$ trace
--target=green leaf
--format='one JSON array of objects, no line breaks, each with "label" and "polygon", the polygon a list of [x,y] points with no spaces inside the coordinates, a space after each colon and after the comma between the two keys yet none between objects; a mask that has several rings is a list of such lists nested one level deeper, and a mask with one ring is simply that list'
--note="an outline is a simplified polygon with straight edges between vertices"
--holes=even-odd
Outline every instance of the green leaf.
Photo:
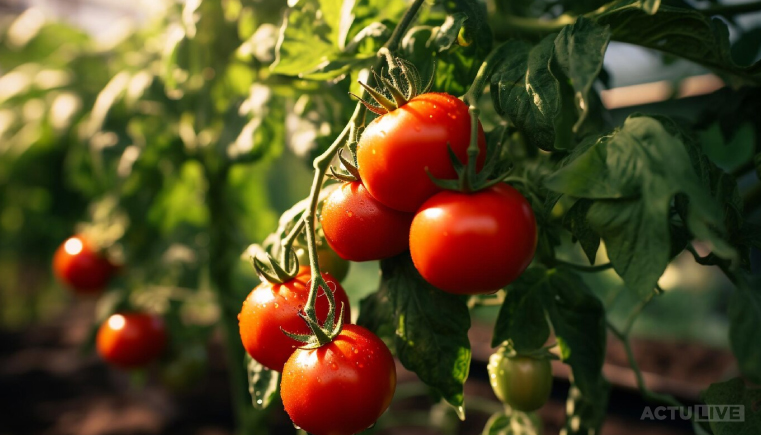
[{"label": "green leaf", "polygon": [[623,278],[629,288],[642,298],[649,297],[670,259],[669,211],[674,196],[680,193],[689,198],[686,224],[695,237],[713,243],[714,253],[724,258],[734,258],[735,250],[725,241],[723,234],[724,224],[720,207],[711,197],[693,168],[683,138],[654,118],[634,115],[628,118],[622,127],[612,134],[604,136],[580,155],[545,180],[545,186],[551,190],[576,197],[596,200],[586,215],[590,226],[605,241],[609,256],[617,273]]},{"label": "green leaf", "polygon": [[496,347],[505,341],[511,340],[514,350],[521,351],[535,350],[543,346],[549,337],[550,332],[541,298],[548,292],[542,286],[548,284],[548,281],[543,279],[545,272],[541,269],[529,269],[508,288],[507,295],[498,315],[492,340],[492,347]]},{"label": "green leaf", "polygon": [[563,221],[564,226],[569,229],[573,236],[579,243],[591,264],[595,263],[596,256],[600,243],[600,237],[591,227],[587,219],[587,214],[593,202],[586,199],[578,199],[564,216]]},{"label": "green leaf", "polygon": [[743,421],[728,422],[710,421],[710,427],[714,435],[754,435],[761,432],[761,390],[754,388],[748,388],[741,378],[735,378],[725,382],[713,384],[702,394],[707,405],[743,405],[744,416]]},{"label": "green leaf", "polygon": [[382,276],[381,291],[386,291],[393,308],[396,331],[395,347],[397,356],[404,367],[416,373],[422,381],[440,393],[446,401],[455,407],[463,406],[463,385],[468,376],[471,356],[470,344],[467,333],[470,326],[470,318],[465,298],[440,291],[426,282],[416,270],[408,253],[381,261]]},{"label": "green leaf", "polygon": [[732,132],[733,136],[729,138],[725,138],[721,130],[720,124],[717,122],[712,124],[705,130],[699,132],[698,135],[703,150],[710,159],[727,170],[733,169],[752,158],[754,153],[756,140],[755,135],[755,128],[748,122],[740,125],[738,129]]},{"label": "green leaf", "polygon": [[482,435],[537,435],[541,434],[541,423],[535,415],[516,411],[506,411],[493,414],[487,422],[483,430]]},{"label": "green leaf", "polygon": [[604,308],[601,302],[589,289],[579,276],[565,269],[548,270],[546,277],[551,293],[545,297],[546,308],[561,351],[561,359],[571,366],[575,383],[584,395],[596,394],[599,390],[599,386],[606,348],[606,321]]},{"label": "green leaf", "polygon": [[248,377],[249,391],[251,395],[253,407],[260,410],[268,407],[277,395],[280,381],[280,373],[267,368],[246,354],[245,357]]},{"label": "green leaf", "polygon": [[555,39],[555,59],[570,81],[573,88],[578,117],[573,128],[574,133],[578,132],[587,115],[591,103],[588,95],[603,66],[603,60],[610,38],[610,30],[606,27],[600,26],[582,16],[572,25],[564,27]]},{"label": "green leaf", "polygon": [[738,287],[730,299],[728,314],[730,322],[730,344],[739,364],[741,372],[749,379],[757,383],[761,383],[761,348],[758,344],[758,333],[761,329],[761,279],[755,278],[746,278],[741,276],[738,282]]},{"label": "green leaf", "polygon": [[354,69],[360,69],[371,64],[376,57],[376,52],[381,44],[371,45],[364,50],[361,43],[363,39],[371,40],[384,34],[386,27],[378,21],[385,20],[396,22],[403,12],[405,3],[400,0],[381,2],[377,0],[300,0],[288,9],[277,46],[276,59],[271,68],[273,73],[300,77],[307,79],[322,81],[338,78]]},{"label": "green leaf", "polygon": [[533,48],[523,41],[510,41],[510,49],[514,54],[506,59],[494,73],[491,80],[492,96],[495,108],[499,114],[512,122],[523,135],[529,144],[547,150],[568,148],[571,135],[565,134],[563,126],[569,124],[567,114],[563,112],[563,96],[559,80],[551,69],[554,52],[554,35],[549,35]]},{"label": "green leaf", "polygon": [[604,378],[599,377],[596,383],[591,385],[590,390],[583,394],[578,385],[572,384],[568,396],[568,401],[565,430],[568,435],[586,435],[599,433],[607,411],[610,389],[610,385]]},{"label": "green leaf", "polygon": [[458,12],[452,15],[449,15],[440,27],[438,32],[433,37],[433,43],[438,49],[438,51],[442,51],[447,50],[452,47],[452,46],[457,39],[460,31],[467,19],[467,16],[463,13]]},{"label": "green leaf", "polygon": [[333,59],[337,57],[338,49],[335,38],[339,24],[335,19],[328,21],[336,16],[335,7],[324,7],[335,3],[335,1],[301,0],[288,10],[277,46],[276,59],[271,68],[272,73],[299,76],[314,71],[320,64]]},{"label": "green leaf", "polygon": [[730,49],[729,32],[726,24],[718,18],[711,18],[696,10],[663,5],[657,8],[657,13],[651,14],[658,2],[652,1],[630,1],[615,4],[597,13],[593,18],[601,25],[609,25],[613,39],[654,49],[696,62],[728,77],[735,86],[761,83],[761,63],[757,62],[748,66],[737,65],[732,58]]}]

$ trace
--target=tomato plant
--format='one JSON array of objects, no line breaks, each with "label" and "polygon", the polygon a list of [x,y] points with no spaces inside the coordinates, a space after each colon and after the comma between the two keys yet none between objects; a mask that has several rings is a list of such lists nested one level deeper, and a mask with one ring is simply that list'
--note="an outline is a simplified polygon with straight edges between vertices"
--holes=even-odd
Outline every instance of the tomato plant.
[{"label": "tomato plant", "polygon": [[58,279],[72,289],[75,293],[84,294],[92,294],[101,292],[106,286],[109,280],[115,271],[115,266],[103,255],[83,236],[78,235],[70,238],[60,245],[53,256],[53,266],[54,272]]},{"label": "tomato plant", "polygon": [[428,199],[420,208],[414,218],[410,232],[410,246],[412,259],[417,269],[428,282],[440,289],[459,294],[473,294],[494,292],[504,287],[518,277],[526,268],[533,258],[537,240],[536,223],[530,204],[517,190],[505,184],[499,184],[485,190],[474,193],[441,192]]},{"label": "tomato plant", "polygon": [[371,195],[360,181],[343,184],[325,200],[322,208],[321,221],[326,240],[332,249],[341,257],[347,260],[356,261],[378,260],[396,255],[408,249],[409,231],[413,215],[392,209],[382,204]]},{"label": "tomato plant", "polygon": [[[454,96],[442,93],[427,93],[415,97],[400,107],[382,115],[367,126],[357,146],[358,168],[363,182],[372,196],[388,207],[407,212],[415,212],[421,204],[438,190],[429,178],[427,172],[438,178],[455,178],[456,174],[449,160],[448,146],[463,161],[467,160],[466,150],[470,141],[470,118],[467,105]],[[483,129],[478,125],[478,143],[480,151],[478,162],[479,166],[483,165],[486,149]]]},{"label": "tomato plant", "polygon": [[499,351],[491,356],[488,367],[491,385],[496,396],[514,409],[525,412],[535,411],[543,406],[547,401],[550,395],[552,386],[552,374],[550,360],[545,357],[521,356],[508,356]]},{"label": "tomato plant", "polygon": [[[295,333],[306,333],[310,331],[297,314],[306,306],[311,275],[311,269],[302,265],[295,277],[282,283],[263,282],[252,291],[244,302],[238,318],[241,339],[244,347],[251,357],[272,370],[282,371],[285,363],[300,343],[282,334],[282,330]],[[337,304],[348,313],[350,309],[349,301],[343,288],[332,276],[324,273],[323,278],[335,297]],[[328,302],[324,294],[317,298],[316,307],[317,317],[323,321],[327,318]]]},{"label": "tomato plant", "polygon": [[135,312],[113,314],[99,327],[96,339],[97,350],[101,357],[108,363],[123,369],[132,369],[142,367],[157,359],[164,350],[168,338],[163,320],[154,314]]},{"label": "tomato plant", "polygon": [[350,435],[358,433],[372,426],[390,404],[396,387],[396,372],[393,357],[384,343],[368,330],[359,326],[346,325],[338,336],[330,343],[316,349],[297,349],[284,365],[281,387],[281,393],[285,409],[295,424],[309,433],[316,435]]},{"label": "tomato plant", "polygon": [[[761,328],[761,296],[750,253],[760,250],[761,166],[759,37],[746,23],[746,13],[761,11],[760,3],[686,2],[673,0],[532,0],[395,0],[325,1],[198,0],[172,3],[151,26],[118,41],[107,54],[87,35],[61,24],[41,23],[33,10],[0,32],[2,84],[0,106],[0,263],[17,254],[30,264],[39,260],[28,247],[45,246],[48,253],[80,223],[110,242],[131,272],[111,283],[112,263],[84,239],[72,238],[54,255],[55,274],[76,292],[97,293],[111,284],[103,299],[160,311],[173,337],[178,333],[194,344],[212,338],[217,325],[222,331],[237,422],[245,433],[262,433],[282,375],[282,398],[292,419],[314,433],[352,433],[370,426],[386,408],[394,390],[390,352],[462,418],[469,402],[463,386],[481,357],[472,353],[469,331],[482,306],[498,304],[491,345],[510,345],[520,356],[545,345],[572,373],[565,429],[570,433],[599,433],[612,386],[602,372],[609,336],[621,342],[644,397],[653,397],[630,346],[630,336],[639,314],[663,303],[664,283],[686,258],[721,271],[735,287],[720,296],[727,345],[736,357],[738,379],[715,382],[701,398],[707,404],[750,405],[757,393],[744,382],[761,383],[761,359],[754,339]],[[503,357],[497,365],[505,375],[496,391],[514,410],[496,410],[484,433],[536,430],[526,412],[539,406],[548,393],[547,361]],[[649,50],[648,65],[688,65],[668,79],[683,81],[666,104],[624,105],[614,97],[622,81],[618,42]],[[311,374],[341,366],[341,374],[364,376],[345,346],[353,340],[375,344],[379,376],[325,390]],[[124,331],[133,312],[121,309],[101,327],[100,352],[123,366],[135,365]],[[380,271],[379,287],[352,302],[338,284],[348,263],[338,259],[381,261],[361,265],[358,282],[375,282]],[[708,95],[695,95],[694,83],[707,79],[724,88]],[[340,398],[341,387],[376,390],[375,396]],[[706,425],[695,426],[718,435],[739,430],[720,421]],[[288,375],[293,358],[315,364],[297,367],[304,377]],[[158,334],[137,344],[158,349]],[[758,419],[748,419],[749,432],[760,432]],[[3,298],[3,306],[25,302],[25,298]],[[683,77],[697,65],[704,77]],[[655,396],[676,407],[680,398]],[[252,258],[260,281],[245,262]],[[351,325],[352,318],[376,336]]]}]

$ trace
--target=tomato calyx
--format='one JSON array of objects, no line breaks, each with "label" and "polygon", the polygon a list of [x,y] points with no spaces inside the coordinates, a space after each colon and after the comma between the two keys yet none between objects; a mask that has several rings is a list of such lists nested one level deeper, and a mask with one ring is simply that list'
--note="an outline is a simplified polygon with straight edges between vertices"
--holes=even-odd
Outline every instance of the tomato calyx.
[{"label": "tomato calyx", "polygon": [[504,162],[500,159],[502,143],[487,142],[486,161],[480,172],[475,166],[480,152],[478,144],[478,116],[480,112],[474,105],[470,105],[468,111],[471,118],[471,138],[467,153],[467,163],[463,163],[453,150],[450,143],[447,143],[447,148],[452,165],[457,175],[457,179],[440,179],[435,177],[426,166],[425,170],[428,176],[435,185],[442,189],[470,193],[483,190],[502,182],[509,174],[509,170],[504,170]]},{"label": "tomato calyx", "polygon": [[296,254],[292,248],[287,247],[283,257],[290,260],[283,262],[287,263],[284,267],[267,252],[264,256],[264,261],[261,257],[261,254],[252,257],[253,266],[257,274],[261,280],[280,284],[292,280],[298,274],[299,266],[299,262]]},{"label": "tomato calyx", "polygon": [[[323,277],[319,276],[312,280],[310,288],[310,297],[303,312],[299,312],[298,315],[307,325],[312,333],[310,334],[302,334],[292,333],[282,328],[281,331],[287,336],[295,340],[305,344],[300,349],[316,349],[333,341],[342,331],[345,317],[344,306],[342,302],[340,311],[336,320],[336,304],[333,291]],[[321,288],[328,299],[329,309],[324,324],[321,326],[317,318],[313,301],[313,297]]]},{"label": "tomato calyx", "polygon": [[372,98],[376,105],[352,93],[349,94],[356,98],[369,110],[376,114],[381,115],[391,112],[406,104],[413,98],[430,90],[433,84],[435,73],[435,64],[434,71],[426,84],[423,84],[419,71],[412,63],[402,58],[394,57],[386,50],[385,54],[389,68],[387,75],[382,68],[380,74],[373,70],[373,74],[378,87],[374,88],[361,81],[357,81]]},{"label": "tomato calyx", "polygon": [[345,182],[349,182],[360,181],[361,179],[357,166],[356,162],[356,158],[353,158],[354,162],[350,161],[345,157],[343,153],[343,149],[338,150],[338,158],[342,165],[346,170],[347,173],[341,172],[340,170],[336,170],[333,166],[330,166],[330,172],[329,176],[338,180]]}]

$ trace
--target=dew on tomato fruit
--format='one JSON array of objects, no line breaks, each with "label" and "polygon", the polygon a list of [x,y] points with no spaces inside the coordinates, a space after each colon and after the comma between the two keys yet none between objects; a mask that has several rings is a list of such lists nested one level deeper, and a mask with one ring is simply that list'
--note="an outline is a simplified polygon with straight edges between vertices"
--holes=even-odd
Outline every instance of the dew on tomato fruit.
[{"label": "dew on tomato fruit", "polygon": [[347,211],[347,213],[348,217],[352,217],[353,216],[353,212],[349,211]]},{"label": "dew on tomato fruit", "polygon": [[294,429],[298,431],[301,430],[301,427],[297,426],[299,425],[293,424]]},{"label": "dew on tomato fruit", "polygon": [[358,354],[359,353],[358,349],[352,348],[354,353],[354,354]]},{"label": "dew on tomato fruit", "polygon": [[279,304],[276,302],[275,304],[274,302],[274,307],[277,308],[279,308]]},{"label": "dew on tomato fruit", "polygon": [[337,370],[338,366],[337,368],[337,364],[333,363],[331,363],[331,367],[333,370]]}]

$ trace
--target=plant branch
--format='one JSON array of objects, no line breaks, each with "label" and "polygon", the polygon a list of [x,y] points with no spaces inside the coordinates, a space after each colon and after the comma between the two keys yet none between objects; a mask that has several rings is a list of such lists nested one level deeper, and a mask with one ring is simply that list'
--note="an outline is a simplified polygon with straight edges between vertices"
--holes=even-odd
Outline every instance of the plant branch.
[{"label": "plant branch", "polygon": [[647,387],[642,373],[637,363],[632,350],[628,334],[619,330],[609,322],[607,322],[608,329],[621,341],[624,346],[629,364],[635,375],[637,384],[640,391],[644,398],[652,402],[663,403],[673,406],[683,406],[682,403],[672,396],[667,394],[663,394],[654,392]]},{"label": "plant branch", "polygon": [[[323,279],[320,270],[318,261],[315,228],[316,212],[319,199],[319,194],[331,161],[337,152],[357,129],[358,125],[364,122],[366,108],[360,100],[356,106],[350,120],[336,139],[329,148],[314,160],[313,165],[315,172],[310,194],[308,200],[309,204],[305,212],[303,220],[306,228],[306,235],[312,276],[309,295],[304,311],[308,319],[316,324],[317,322],[315,306],[319,287],[324,285],[324,291],[329,300],[333,302],[333,294]],[[415,0],[410,6],[396,27],[388,40],[379,51],[373,70],[379,70],[382,66],[387,54],[394,53],[425,0]],[[335,314],[335,304],[331,302],[331,308],[327,318],[333,318]],[[359,98],[364,98],[364,90]],[[371,75],[368,81],[373,80]],[[332,329],[332,325],[327,325]]]},{"label": "plant branch", "polygon": [[560,260],[556,260],[557,264],[569,267],[581,272],[593,273],[602,271],[607,270],[613,267],[612,263],[607,263],[599,265],[589,266],[572,263]]}]

